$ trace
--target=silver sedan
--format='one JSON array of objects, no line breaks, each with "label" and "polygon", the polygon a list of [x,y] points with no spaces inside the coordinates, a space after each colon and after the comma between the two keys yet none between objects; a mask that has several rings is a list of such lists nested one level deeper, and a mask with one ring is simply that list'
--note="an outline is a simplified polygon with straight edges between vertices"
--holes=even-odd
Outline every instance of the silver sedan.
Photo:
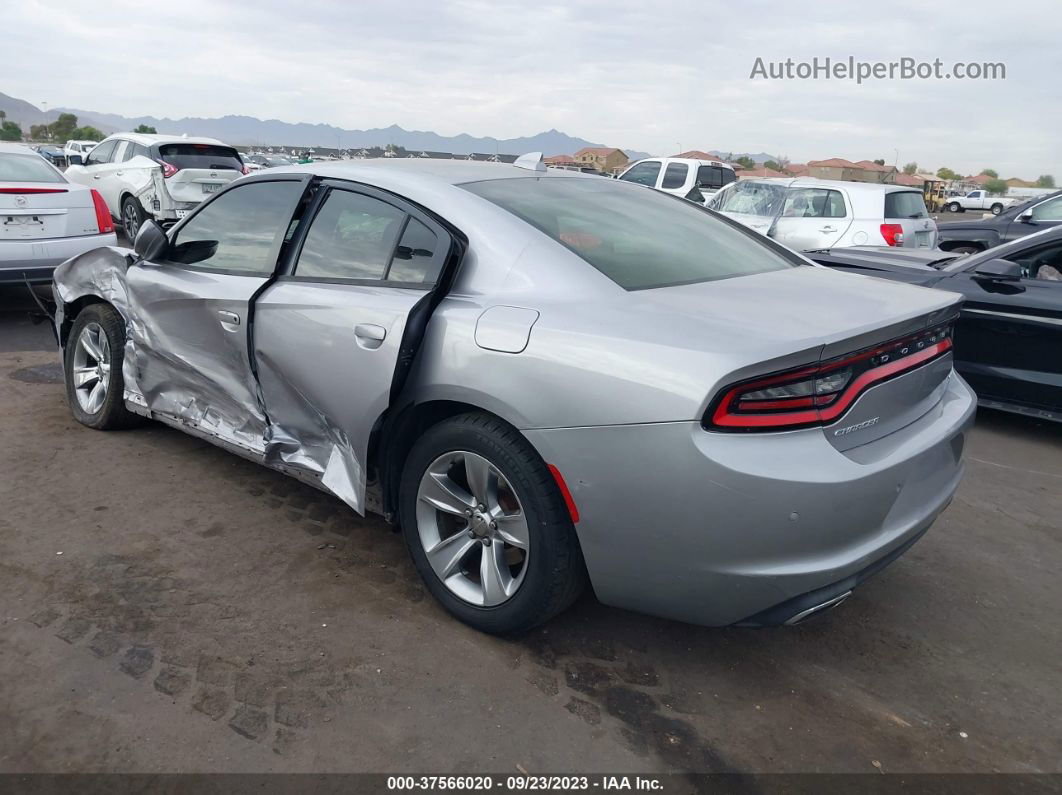
[{"label": "silver sedan", "polygon": [[973,394],[952,368],[951,330],[960,298],[952,294],[833,272],[701,207],[640,186],[544,168],[539,157],[524,156],[515,165],[415,160],[348,162],[277,168],[236,181],[166,233],[151,221],[138,233],[134,252],[108,247],[69,260],[55,272],[56,324],[64,348],[69,404],[78,421],[102,430],[158,420],[329,491],[359,513],[374,511],[399,524],[417,568],[433,595],[459,619],[490,633],[522,631],[564,610],[588,582],[601,602],[711,626],[791,624],[843,601],[857,584],[905,552],[947,505],[963,472],[962,443],[974,410]]}]

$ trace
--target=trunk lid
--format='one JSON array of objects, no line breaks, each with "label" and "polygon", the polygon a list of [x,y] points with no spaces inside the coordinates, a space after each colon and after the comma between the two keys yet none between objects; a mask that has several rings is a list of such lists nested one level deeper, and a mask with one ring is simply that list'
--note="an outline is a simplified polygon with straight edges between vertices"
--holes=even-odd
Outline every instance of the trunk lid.
[{"label": "trunk lid", "polygon": [[98,233],[98,225],[90,190],[84,186],[68,183],[34,183],[0,182],[0,240],[22,240],[45,239],[79,236]]},{"label": "trunk lid", "polygon": [[884,223],[898,225],[903,229],[903,240],[902,247],[933,249],[937,243],[937,225],[929,215],[921,191],[887,191],[884,196]]},{"label": "trunk lid", "polygon": [[[732,385],[796,368],[828,362],[869,350],[886,349],[891,360],[916,353],[919,335],[955,316],[962,299],[957,294],[859,275],[838,272],[816,266],[632,293],[641,313],[655,314],[680,336],[718,341],[708,347],[725,346],[723,357],[730,370],[706,397],[706,407]],[[821,429],[832,445],[844,451],[893,433],[915,421],[939,401],[951,366],[951,354],[947,354],[869,387],[835,420]],[[902,354],[891,342],[914,338],[912,349]]]},{"label": "trunk lid", "polygon": [[195,143],[173,143],[159,145],[159,158],[177,171],[170,176],[164,178],[164,184],[172,199],[177,202],[198,203],[221,189],[226,184],[242,176],[243,164],[236,150],[225,145]]}]

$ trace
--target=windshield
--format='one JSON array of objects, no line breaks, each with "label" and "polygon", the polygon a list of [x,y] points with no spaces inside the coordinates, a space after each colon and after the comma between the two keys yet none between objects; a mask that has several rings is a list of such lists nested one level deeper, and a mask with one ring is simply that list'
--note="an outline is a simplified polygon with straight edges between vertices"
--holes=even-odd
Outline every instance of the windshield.
[{"label": "windshield", "polygon": [[713,206],[717,211],[747,215],[775,217],[780,211],[786,195],[787,189],[785,185],[746,180],[738,182],[727,189]]},{"label": "windshield", "polygon": [[800,266],[799,260],[790,260],[765,242],[688,202],[623,181],[557,177],[504,179],[466,184],[462,187],[504,208],[572,251],[628,291],[723,279]]},{"label": "windshield", "polygon": [[0,154],[0,182],[29,182],[62,183],[66,181],[64,177],[58,173],[42,158],[36,154]]},{"label": "windshield", "polygon": [[237,151],[230,147],[206,144],[181,144],[164,144],[159,147],[160,156],[163,160],[179,169],[224,169],[242,171],[243,165]]},{"label": "windshield", "polygon": [[271,166],[293,165],[293,161],[285,157],[270,157],[265,159],[265,163]]}]

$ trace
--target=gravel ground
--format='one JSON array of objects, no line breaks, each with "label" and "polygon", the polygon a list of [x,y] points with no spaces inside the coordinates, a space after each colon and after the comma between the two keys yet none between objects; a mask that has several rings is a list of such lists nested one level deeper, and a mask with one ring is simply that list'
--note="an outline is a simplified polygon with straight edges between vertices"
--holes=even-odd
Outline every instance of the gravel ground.
[{"label": "gravel ground", "polygon": [[86,771],[663,772],[667,771],[850,772],[1062,772],[1062,628],[1056,614],[1062,601],[1062,427],[984,411],[967,445],[968,474],[953,504],[921,542],[838,609],[800,627],[774,630],[704,629],[601,607],[590,595],[550,625],[514,641],[481,636],[450,619],[423,591],[398,536],[379,519],[361,519],[330,497],[158,424],[120,433],[97,433],[72,421],[47,330],[27,324],[18,291],[0,291],[0,600],[0,771]]}]

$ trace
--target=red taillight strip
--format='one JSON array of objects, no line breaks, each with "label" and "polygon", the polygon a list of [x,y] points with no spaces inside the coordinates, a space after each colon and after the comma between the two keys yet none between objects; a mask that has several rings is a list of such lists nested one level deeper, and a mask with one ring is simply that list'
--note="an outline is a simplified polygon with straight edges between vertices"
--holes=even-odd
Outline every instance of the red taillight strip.
[{"label": "red taillight strip", "polygon": [[573,524],[577,524],[580,519],[579,512],[569,489],[563,477],[557,468],[551,464],[547,464],[549,470],[558,486],[566,505]]},{"label": "red taillight strip", "polygon": [[100,193],[95,189],[91,189],[91,191],[99,234],[105,234],[113,232],[114,228],[108,206]]},{"label": "red taillight strip", "polygon": [[[749,427],[764,428],[775,427],[783,429],[801,425],[826,423],[841,416],[861,393],[873,385],[925,363],[947,352],[952,346],[952,338],[948,337],[916,353],[866,371],[852,381],[830,407],[776,415],[731,415],[728,409],[735,396],[761,384],[757,382],[743,384],[733,387],[718,404],[712,416],[712,424],[719,427]],[[768,382],[789,381],[809,372],[805,370],[772,378]],[[853,360],[865,358],[872,353],[859,355],[831,365],[830,371]],[[771,408],[762,401],[754,404],[763,408]]]},{"label": "red taillight strip", "polygon": [[64,188],[35,188],[26,187],[22,188],[0,188],[0,194],[50,194],[65,193],[69,191]]}]

